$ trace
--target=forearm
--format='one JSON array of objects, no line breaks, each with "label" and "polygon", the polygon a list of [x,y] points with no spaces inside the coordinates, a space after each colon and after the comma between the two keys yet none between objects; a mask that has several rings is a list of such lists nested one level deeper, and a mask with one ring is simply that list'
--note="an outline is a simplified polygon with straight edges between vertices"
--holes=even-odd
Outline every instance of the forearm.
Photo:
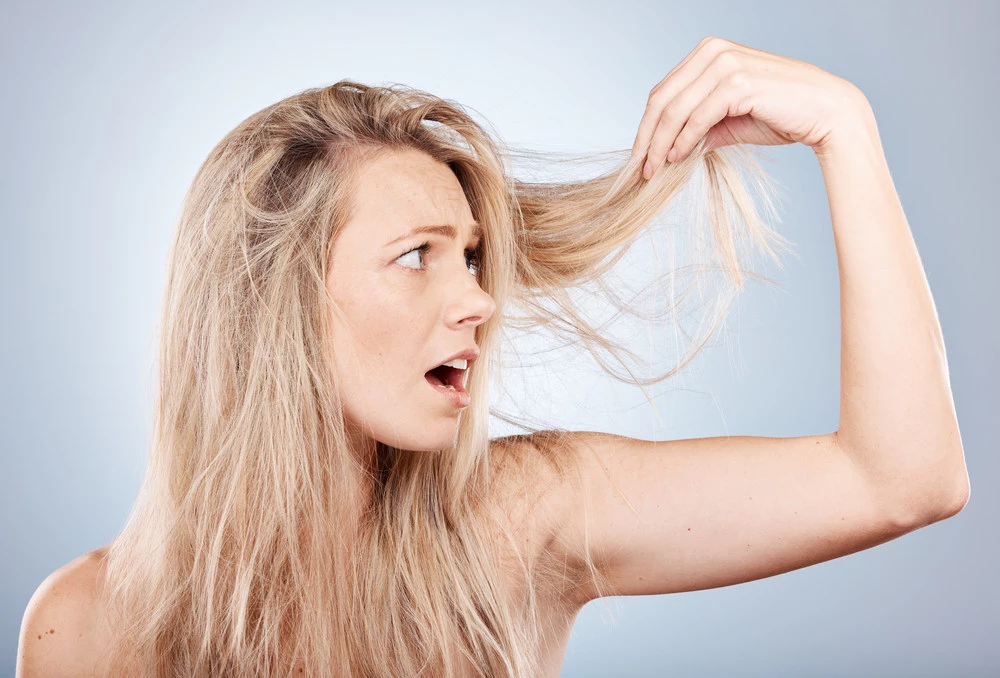
[{"label": "forearm", "polygon": [[910,501],[933,508],[962,502],[968,487],[964,456],[950,385],[944,343],[934,303],[915,244],[890,175],[872,112],[863,100],[829,143],[816,149],[827,190],[839,270],[841,305],[841,379],[839,440],[843,449],[887,488],[898,491]]}]

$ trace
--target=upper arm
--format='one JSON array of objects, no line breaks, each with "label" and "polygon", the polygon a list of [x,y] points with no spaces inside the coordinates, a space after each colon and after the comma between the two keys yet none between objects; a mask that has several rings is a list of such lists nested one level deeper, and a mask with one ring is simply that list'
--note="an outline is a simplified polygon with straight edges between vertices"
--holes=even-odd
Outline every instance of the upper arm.
[{"label": "upper arm", "polygon": [[[658,594],[713,588],[763,578],[839,557],[889,541],[933,520],[907,511],[902,502],[875,482],[838,445],[836,434],[786,438],[735,436],[666,441],[645,441],[604,433],[576,432],[572,446],[581,466],[582,486],[566,502],[571,506],[559,531],[562,554],[589,554],[613,591],[597,591],[586,577],[580,577],[572,596],[581,604],[599,596]],[[948,507],[941,507],[934,520],[956,512]]]},{"label": "upper arm", "polygon": [[101,554],[99,550],[79,557],[48,575],[38,587],[30,599],[23,616],[19,637],[16,671],[17,678],[55,676],[65,677],[97,675],[101,653],[104,648],[103,619],[98,613]]}]

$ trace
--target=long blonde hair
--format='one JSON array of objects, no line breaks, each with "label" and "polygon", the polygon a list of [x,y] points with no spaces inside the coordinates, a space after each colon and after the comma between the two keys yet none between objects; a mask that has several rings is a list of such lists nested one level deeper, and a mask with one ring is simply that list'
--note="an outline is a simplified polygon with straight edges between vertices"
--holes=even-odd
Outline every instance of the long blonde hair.
[{"label": "long blonde hair", "polygon": [[[297,665],[311,675],[372,676],[458,675],[457,655],[480,676],[523,678],[538,675],[541,598],[565,589],[568,577],[591,576],[599,591],[611,593],[585,551],[574,555],[568,569],[542,558],[501,556],[498,544],[522,542],[510,513],[517,475],[539,460],[559,478],[574,481],[574,457],[559,429],[488,441],[488,379],[498,362],[499,334],[516,306],[527,310],[520,323],[551,328],[617,356],[622,350],[585,321],[566,290],[598,280],[699,169],[705,170],[711,233],[708,249],[738,289],[744,284],[741,245],[747,241],[773,256],[772,244],[785,245],[760,218],[739,174],[740,161],[752,161],[743,148],[697,149],[683,162],[666,166],[648,183],[633,163],[584,181],[525,182],[514,179],[510,151],[461,105],[402,85],[374,87],[347,80],[295,94],[250,116],[224,137],[200,168],[185,199],[172,249],[164,302],[153,437],[143,485],[126,525],[107,550],[106,580],[113,628],[112,673],[140,665],[145,676],[288,676]],[[446,164],[455,174],[483,231],[478,283],[496,301],[496,313],[476,331],[481,355],[467,377],[471,403],[462,415],[454,448],[439,454],[413,453],[379,444],[374,467],[360,470],[349,453],[340,399],[331,368],[330,330],[339,315],[326,289],[332,245],[349,217],[358,169],[373,153],[415,148]],[[722,319],[721,308],[681,363],[689,361]],[[526,586],[505,588],[503,572],[519,572]],[[362,488],[349,484],[365,470]]]}]

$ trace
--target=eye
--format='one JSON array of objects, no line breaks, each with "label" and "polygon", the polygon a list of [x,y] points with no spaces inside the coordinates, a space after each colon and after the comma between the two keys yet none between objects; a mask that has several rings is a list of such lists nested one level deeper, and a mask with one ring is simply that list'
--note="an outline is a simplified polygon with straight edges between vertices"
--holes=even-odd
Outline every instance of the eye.
[{"label": "eye", "polygon": [[477,249],[466,250],[467,261],[471,264],[473,268],[472,273],[474,276],[478,276],[480,261],[480,255],[478,247]]},{"label": "eye", "polygon": [[[410,250],[397,258],[397,262],[414,253],[420,253],[419,261],[421,263],[415,267],[407,265],[403,265],[404,268],[409,268],[415,271],[419,271],[423,270],[424,257],[431,248],[430,242],[425,242],[418,247]],[[472,267],[470,271],[472,275],[477,276],[479,271],[480,257],[479,248],[474,249],[469,249],[465,250],[466,262],[467,267]]]},{"label": "eye", "polygon": [[[398,261],[409,255],[413,254],[415,252],[420,252],[420,259],[421,263],[426,253],[430,248],[430,242],[425,242],[418,247],[411,250],[398,257],[396,261]],[[419,266],[413,270],[421,270],[423,266]],[[404,264],[404,268],[412,268],[414,267],[406,266]]]}]

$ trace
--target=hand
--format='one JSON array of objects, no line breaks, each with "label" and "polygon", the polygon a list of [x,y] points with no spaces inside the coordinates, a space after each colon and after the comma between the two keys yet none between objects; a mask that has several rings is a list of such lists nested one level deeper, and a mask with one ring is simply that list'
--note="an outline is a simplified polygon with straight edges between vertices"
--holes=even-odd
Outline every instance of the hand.
[{"label": "hand", "polygon": [[645,154],[647,158],[643,173],[647,180],[665,161],[674,162],[684,159],[702,138],[706,138],[705,151],[730,144],[776,145],[800,142],[819,152],[829,143],[836,130],[869,105],[861,90],[849,82],[808,63],[758,50],[709,35],[652,89],[632,149],[631,162]]}]

